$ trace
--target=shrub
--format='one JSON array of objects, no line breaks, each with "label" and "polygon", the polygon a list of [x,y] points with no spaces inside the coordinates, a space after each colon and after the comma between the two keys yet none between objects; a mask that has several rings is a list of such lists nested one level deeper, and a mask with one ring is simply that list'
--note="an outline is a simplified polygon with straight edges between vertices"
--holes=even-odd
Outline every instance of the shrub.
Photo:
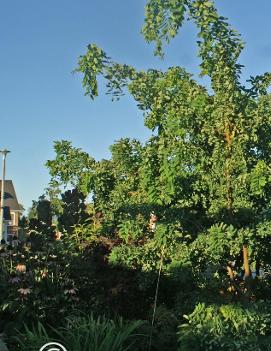
[{"label": "shrub", "polygon": [[204,304],[198,304],[192,314],[185,316],[188,322],[180,326],[178,333],[179,351],[207,351],[211,350],[230,351],[266,351],[271,350],[271,311],[270,306],[260,303],[247,306],[229,304],[220,306],[214,305],[207,306]]}]

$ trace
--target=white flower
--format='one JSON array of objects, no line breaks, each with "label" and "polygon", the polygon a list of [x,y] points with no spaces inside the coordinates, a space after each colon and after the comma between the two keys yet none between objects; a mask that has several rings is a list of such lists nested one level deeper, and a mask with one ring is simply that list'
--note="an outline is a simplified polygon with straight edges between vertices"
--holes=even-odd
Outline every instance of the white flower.
[{"label": "white flower", "polygon": [[76,288],[72,288],[70,289],[66,289],[64,292],[65,296],[66,294],[75,295],[77,290]]},{"label": "white flower", "polygon": [[20,292],[20,294],[25,295],[26,295],[30,294],[31,290],[30,288],[21,288],[16,291]]}]

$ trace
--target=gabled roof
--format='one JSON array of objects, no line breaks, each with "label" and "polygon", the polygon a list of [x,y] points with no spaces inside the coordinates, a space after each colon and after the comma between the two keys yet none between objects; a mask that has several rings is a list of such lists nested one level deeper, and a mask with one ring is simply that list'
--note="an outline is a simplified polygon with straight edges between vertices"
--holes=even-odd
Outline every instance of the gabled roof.
[{"label": "gabled roof", "polygon": [[[21,207],[18,202],[15,190],[13,185],[12,180],[5,180],[4,189],[4,205],[5,207],[9,207],[11,211],[21,211]],[[2,179],[1,181],[0,179],[0,195],[1,193]]]}]

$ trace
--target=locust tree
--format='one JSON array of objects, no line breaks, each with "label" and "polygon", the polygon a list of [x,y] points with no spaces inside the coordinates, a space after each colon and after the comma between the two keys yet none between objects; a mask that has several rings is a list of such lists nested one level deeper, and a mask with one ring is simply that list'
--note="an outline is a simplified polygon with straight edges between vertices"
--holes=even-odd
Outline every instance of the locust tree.
[{"label": "locust tree", "polygon": [[[95,206],[106,214],[113,234],[118,232],[124,217],[130,221],[130,225],[142,234],[141,217],[146,218],[151,211],[157,211],[160,221],[168,224],[179,223],[172,230],[173,236],[168,236],[172,241],[174,237],[189,238],[184,241],[195,269],[203,272],[213,266],[215,275],[224,274],[233,283],[244,272],[245,279],[250,277],[253,269],[258,276],[261,267],[265,269],[270,265],[270,241],[271,219],[270,215],[271,155],[270,133],[271,129],[271,96],[268,89],[271,81],[271,73],[265,73],[248,79],[244,85],[242,74],[242,66],[238,59],[245,45],[240,36],[218,12],[213,1],[203,0],[147,0],[145,22],[142,30],[145,40],[156,44],[155,55],[164,56],[164,45],[177,35],[185,21],[192,21],[198,32],[198,52],[200,59],[201,76],[209,76],[211,87],[205,86],[182,67],[172,67],[164,72],[156,69],[140,71],[129,65],[114,62],[102,49],[93,44],[89,45],[85,54],[80,57],[76,71],[83,73],[83,84],[86,95],[93,99],[98,95],[98,76],[102,77],[113,99],[118,99],[125,91],[131,94],[144,114],[144,123],[152,132],[150,139],[143,145],[134,140],[124,139],[111,146],[112,156],[111,160],[84,162],[90,167],[84,172],[76,170],[82,159],[81,155],[72,167],[65,157],[58,158],[62,151],[67,155],[74,151],[71,145],[59,144],[56,161],[51,161],[47,164],[53,177],[66,182],[75,178],[92,193]],[[160,231],[167,236],[170,229]],[[132,236],[130,243],[136,244]]]}]

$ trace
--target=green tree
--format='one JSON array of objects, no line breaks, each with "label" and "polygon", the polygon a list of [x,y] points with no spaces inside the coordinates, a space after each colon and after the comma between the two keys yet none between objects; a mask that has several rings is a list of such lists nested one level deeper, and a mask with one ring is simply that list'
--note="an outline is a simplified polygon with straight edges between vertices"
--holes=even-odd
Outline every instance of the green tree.
[{"label": "green tree", "polygon": [[[157,70],[138,71],[129,65],[116,63],[102,50],[94,44],[88,46],[86,54],[79,58],[77,71],[83,74],[83,84],[86,94],[93,100],[98,94],[97,76],[102,76],[113,99],[118,99],[126,88],[145,115],[145,124],[152,132],[150,139],[143,145],[134,140],[122,139],[111,147],[112,159],[98,162],[80,150],[73,148],[69,142],[63,141],[55,144],[57,156],[55,160],[46,162],[53,178],[65,183],[72,182],[83,184],[85,189],[93,195],[94,206],[104,214],[103,226],[109,235],[117,235],[119,229],[132,228],[133,220],[142,221],[141,235],[124,235],[129,246],[129,237],[138,239],[128,249],[135,248],[142,266],[149,256],[141,254],[157,242],[172,248],[168,258],[173,262],[177,259],[181,262],[190,262],[193,273],[202,284],[209,286],[212,282],[216,292],[221,291],[221,285],[234,294],[252,296],[250,279],[252,269],[259,275],[260,268],[268,269],[270,262],[270,223],[271,144],[269,138],[271,127],[271,96],[268,90],[271,80],[271,73],[266,73],[249,79],[246,85],[241,83],[242,66],[238,60],[244,46],[239,34],[228,24],[227,19],[218,14],[213,1],[203,0],[148,0],[146,6],[146,17],[142,32],[147,41],[156,43],[155,54],[163,56],[163,43],[168,42],[178,33],[183,23],[188,20],[193,21],[198,31],[198,52],[201,59],[201,74],[210,77],[211,88],[203,87],[182,67],[171,67],[165,72]],[[147,224],[151,211],[156,212],[164,229],[159,231],[160,235],[148,233]],[[248,278],[245,287],[239,276],[243,273]],[[203,279],[211,274],[212,279]],[[125,260],[124,254],[119,258]],[[73,155],[79,156],[77,161]]]},{"label": "green tree", "polygon": [[59,186],[64,185],[68,185],[74,188],[78,188],[85,195],[89,193],[90,187],[89,189],[93,166],[95,164],[95,160],[89,156],[86,152],[84,152],[79,148],[75,148],[71,146],[71,142],[62,140],[63,141],[56,141],[54,144],[54,149],[56,153],[56,157],[55,160],[48,160],[46,165],[50,171],[50,175],[53,177],[54,181],[50,185],[48,189],[49,194],[53,192],[52,196],[57,198],[59,194]]},{"label": "green tree", "polygon": [[28,215],[28,224],[26,228],[26,233],[33,247],[33,248],[40,249],[46,240],[54,240],[55,228],[52,221],[53,219],[53,215],[51,203],[44,195],[39,197],[38,201],[33,201],[32,207],[30,209]]},{"label": "green tree", "polygon": [[76,225],[83,224],[89,217],[86,211],[85,196],[80,192],[76,189],[71,190],[67,190],[61,195],[62,201],[62,212],[58,219],[58,223],[60,231],[65,231],[63,232],[71,233]]}]

